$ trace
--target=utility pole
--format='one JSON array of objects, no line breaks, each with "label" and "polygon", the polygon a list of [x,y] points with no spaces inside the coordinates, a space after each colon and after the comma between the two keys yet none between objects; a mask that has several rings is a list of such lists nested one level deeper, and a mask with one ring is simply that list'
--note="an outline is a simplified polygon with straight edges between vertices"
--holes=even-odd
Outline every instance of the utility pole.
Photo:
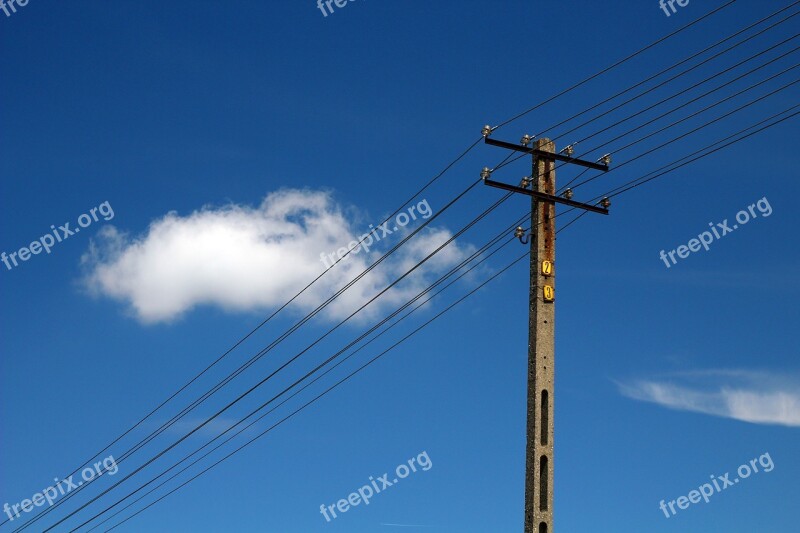
[{"label": "utility pole", "polygon": [[532,154],[532,175],[524,178],[518,187],[491,180],[492,169],[484,168],[481,174],[486,185],[531,196],[531,233],[526,236],[523,228],[517,228],[515,234],[525,245],[530,238],[530,264],[527,417],[527,436],[525,482],[524,533],[553,533],[554,446],[555,278],[556,203],[608,215],[609,200],[605,198],[596,206],[572,201],[572,191],[568,188],[561,197],[556,195],[555,165],[557,161],[607,171],[611,156],[603,156],[599,162],[590,162],[572,158],[572,146],[556,154],[554,143],[548,139],[537,139],[531,148],[527,148],[533,140],[528,134],[516,145],[491,139],[491,128],[487,126],[482,130],[486,144]]}]

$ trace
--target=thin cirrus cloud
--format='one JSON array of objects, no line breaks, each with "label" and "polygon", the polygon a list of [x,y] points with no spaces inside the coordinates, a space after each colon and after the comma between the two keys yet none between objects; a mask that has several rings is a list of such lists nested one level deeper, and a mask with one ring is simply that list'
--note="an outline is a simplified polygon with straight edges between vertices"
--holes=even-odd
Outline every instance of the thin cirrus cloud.
[{"label": "thin cirrus cloud", "polygon": [[[287,301],[325,270],[320,254],[334,252],[370,230],[345,214],[351,212],[338,205],[328,192],[292,189],[284,189],[267,195],[261,204],[255,207],[232,204],[217,208],[205,207],[182,217],[173,211],[152,222],[143,234],[132,236],[112,226],[104,226],[81,260],[86,271],[82,282],[92,293],[123,303],[134,316],[144,323],[169,322],[200,306],[215,306],[230,312],[242,312],[273,309]],[[403,273],[409,265],[418,262],[453,235],[446,228],[429,226],[329,305],[323,315],[330,319],[345,318]],[[292,304],[294,311],[310,311],[359,274],[388,247],[400,241],[406,229],[386,236],[367,251],[352,252]],[[361,312],[355,319],[372,319],[384,309],[399,305],[423,289],[434,275],[452,267],[473,251],[473,247],[454,241],[421,268]],[[424,221],[418,218],[409,228]]]},{"label": "thin cirrus cloud", "polygon": [[703,413],[758,424],[769,424],[800,427],[800,379],[795,376],[744,370],[712,370],[674,374],[665,379],[653,380],[637,380],[616,383],[620,393],[632,399],[654,403],[671,409]]}]

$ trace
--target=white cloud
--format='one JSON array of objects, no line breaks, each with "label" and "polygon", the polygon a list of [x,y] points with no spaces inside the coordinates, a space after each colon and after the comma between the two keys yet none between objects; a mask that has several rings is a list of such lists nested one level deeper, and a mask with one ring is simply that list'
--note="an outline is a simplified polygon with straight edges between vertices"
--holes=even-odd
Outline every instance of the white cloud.
[{"label": "white cloud", "polygon": [[793,377],[768,373],[739,370],[716,370],[690,373],[675,374],[669,381],[637,380],[626,383],[616,383],[622,395],[638,400],[656,403],[668,408],[703,413],[752,423],[800,426],[800,380]]},{"label": "white cloud", "polygon": [[[334,252],[354,240],[370,228],[355,227],[327,192],[288,189],[269,194],[258,208],[231,204],[220,208],[206,207],[183,217],[173,211],[152,222],[144,235],[131,236],[111,226],[105,226],[82,259],[87,271],[84,282],[95,293],[126,303],[135,316],[145,323],[169,321],[198,306],[217,306],[232,312],[272,309],[283,304],[325,269],[319,254]],[[325,313],[328,318],[345,318],[408,268],[453,235],[445,229],[428,227],[329,306]],[[401,241],[403,229],[385,237],[367,252],[351,253],[292,305],[295,310],[310,311],[362,271],[388,247]],[[396,287],[359,314],[357,318],[371,318],[387,307],[395,306],[418,292],[434,274],[452,266],[473,250],[454,242]]]}]

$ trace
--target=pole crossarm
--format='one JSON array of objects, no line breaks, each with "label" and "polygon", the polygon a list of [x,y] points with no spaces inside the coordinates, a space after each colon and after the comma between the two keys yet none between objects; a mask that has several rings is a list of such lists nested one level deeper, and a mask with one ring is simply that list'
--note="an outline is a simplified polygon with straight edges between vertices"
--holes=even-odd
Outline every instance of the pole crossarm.
[{"label": "pole crossarm", "polygon": [[527,195],[538,199],[542,201],[553,203],[559,203],[597,213],[608,215],[609,213],[608,209],[602,207],[570,200],[565,198],[544,193],[488,179],[484,179],[484,183],[489,186],[514,192]]},{"label": "pole crossarm", "polygon": [[556,153],[551,153],[534,148],[530,148],[524,145],[511,143],[503,141],[496,140],[489,137],[484,137],[485,143],[491,145],[511,150],[534,155],[535,157],[540,158],[564,162],[606,172],[609,168],[608,165],[596,162],[587,161]]}]

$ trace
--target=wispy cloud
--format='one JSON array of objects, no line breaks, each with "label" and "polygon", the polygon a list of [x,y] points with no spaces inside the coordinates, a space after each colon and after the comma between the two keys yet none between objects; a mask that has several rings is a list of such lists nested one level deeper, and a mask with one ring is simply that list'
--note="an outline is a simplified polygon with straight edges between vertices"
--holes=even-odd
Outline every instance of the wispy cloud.
[{"label": "wispy cloud", "polygon": [[[87,273],[84,282],[92,292],[125,303],[136,317],[147,323],[169,321],[198,306],[215,306],[234,312],[269,309],[284,303],[324,270],[320,255],[345,246],[369,229],[352,215],[353,210],[340,207],[326,191],[286,189],[269,194],[257,208],[233,204],[216,208],[207,207],[184,216],[171,212],[152,222],[144,235],[131,236],[111,226],[105,227],[83,258]],[[407,269],[451,237],[452,233],[441,227],[429,227],[333,302],[324,312],[330,318],[346,317]],[[400,229],[367,252],[352,253],[294,302],[293,310],[308,312],[361,272],[388,247],[399,242],[405,229]],[[372,318],[383,309],[405,301],[427,285],[429,278],[462,260],[473,249],[455,242],[445,248],[411,276],[359,314],[356,319]]]},{"label": "wispy cloud", "polygon": [[616,383],[621,393],[629,398],[655,403],[668,408],[707,414],[760,424],[773,424],[800,427],[800,378],[795,375],[786,375],[760,371],[737,370],[711,370],[673,374],[657,380],[635,380]]}]

